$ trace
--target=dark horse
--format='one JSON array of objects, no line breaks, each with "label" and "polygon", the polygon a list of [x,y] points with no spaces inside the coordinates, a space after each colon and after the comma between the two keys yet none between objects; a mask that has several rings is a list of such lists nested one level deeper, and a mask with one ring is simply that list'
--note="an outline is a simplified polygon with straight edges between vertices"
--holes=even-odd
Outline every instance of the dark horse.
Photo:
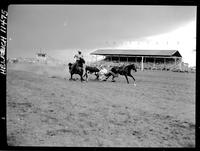
[{"label": "dark horse", "polygon": [[88,66],[86,66],[85,69],[85,73],[83,77],[86,76],[86,80],[88,81],[88,72],[90,74],[94,73],[96,75],[96,79],[99,79],[99,74],[98,74],[100,70],[96,67]]},{"label": "dark horse", "polygon": [[81,79],[81,82],[84,81],[83,76],[83,71],[84,73],[83,66],[84,62],[85,64],[85,60],[81,58],[79,59],[81,60],[79,60],[75,63],[74,64],[70,63],[68,64],[69,68],[69,73],[70,71],[71,76],[69,80],[70,80],[74,79],[72,78],[73,74],[79,74]]},{"label": "dark horse", "polygon": [[[119,66],[121,67],[116,66],[112,67],[110,71],[116,74],[117,75],[117,74],[124,75],[127,81],[127,83],[129,83],[128,79],[128,75],[130,78],[131,76],[134,81],[134,86],[135,84],[135,79],[131,74],[131,70],[135,70],[133,71],[137,72],[137,70],[134,64],[129,64],[131,65],[123,66]],[[117,76],[113,76],[114,75],[109,72],[110,73],[106,74],[106,78],[105,81],[112,75],[112,80],[114,83],[114,78]]]}]

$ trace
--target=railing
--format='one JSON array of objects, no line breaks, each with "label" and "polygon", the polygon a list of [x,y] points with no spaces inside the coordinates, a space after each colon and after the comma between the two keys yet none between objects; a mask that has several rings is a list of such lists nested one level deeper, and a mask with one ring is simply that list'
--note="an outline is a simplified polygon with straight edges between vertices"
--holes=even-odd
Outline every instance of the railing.
[{"label": "railing", "polygon": [[[180,61],[182,60],[177,60],[176,65],[175,62],[170,61],[172,62],[161,63],[145,62],[144,61],[143,66],[144,70],[159,70],[176,71],[182,71],[187,72],[189,67],[185,66],[185,64]],[[111,62],[106,60],[100,60],[100,61],[93,63],[90,65],[97,66],[103,65],[105,66],[109,68],[109,67],[116,66],[126,65],[132,63],[134,63],[135,64],[137,69],[141,70],[141,63],[139,62],[119,62],[115,61]]]}]

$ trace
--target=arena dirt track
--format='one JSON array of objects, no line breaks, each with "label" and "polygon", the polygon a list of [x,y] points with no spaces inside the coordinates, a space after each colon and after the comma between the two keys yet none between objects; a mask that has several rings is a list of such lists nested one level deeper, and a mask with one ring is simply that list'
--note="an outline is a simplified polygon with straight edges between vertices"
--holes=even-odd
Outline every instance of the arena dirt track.
[{"label": "arena dirt track", "polygon": [[54,66],[27,64],[15,64],[8,65],[7,82],[7,135],[8,144],[12,146],[72,146],[113,147],[195,147],[195,73],[178,73],[163,71],[148,71],[133,73],[136,80],[136,87],[132,84],[133,80],[129,78],[130,84],[127,84],[124,77],[116,78],[116,82],[111,82],[111,79],[106,82],[99,82],[91,79],[89,82],[69,81],[69,72],[62,66]]}]

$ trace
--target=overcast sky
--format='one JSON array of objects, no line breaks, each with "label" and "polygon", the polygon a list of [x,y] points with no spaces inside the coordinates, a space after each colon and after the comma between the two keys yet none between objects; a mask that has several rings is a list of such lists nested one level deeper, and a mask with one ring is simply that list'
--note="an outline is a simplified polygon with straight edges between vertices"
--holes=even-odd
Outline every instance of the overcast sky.
[{"label": "overcast sky", "polygon": [[34,57],[36,52],[40,50],[44,51],[50,55],[59,59],[70,60],[76,52],[77,49],[81,50],[86,57],[90,52],[100,48],[112,48],[118,47],[128,41],[140,41],[146,38],[158,35],[169,33],[187,25],[192,22],[194,22],[194,28],[196,33],[196,6],[159,6],[115,5],[10,5],[8,9],[8,54],[7,52],[8,57]]}]

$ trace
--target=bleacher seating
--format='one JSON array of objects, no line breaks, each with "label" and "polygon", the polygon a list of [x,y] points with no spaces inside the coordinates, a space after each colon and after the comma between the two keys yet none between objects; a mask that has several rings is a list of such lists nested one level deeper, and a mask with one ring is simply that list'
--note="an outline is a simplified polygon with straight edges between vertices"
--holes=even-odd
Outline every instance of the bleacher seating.
[{"label": "bleacher seating", "polygon": [[[188,68],[184,66],[186,65],[179,60],[176,62],[176,65],[175,63],[171,61],[170,63],[170,61],[165,63],[166,64],[162,63],[155,63],[155,64],[152,62],[144,62],[143,64],[144,70],[159,70],[174,71],[187,72],[188,70]],[[139,62],[113,62],[106,60],[102,60],[95,62],[90,65],[95,66],[97,66],[104,65],[105,67],[110,68],[114,66],[118,66],[130,64],[130,63],[134,63],[135,64],[137,69],[141,70],[141,63]]]}]

